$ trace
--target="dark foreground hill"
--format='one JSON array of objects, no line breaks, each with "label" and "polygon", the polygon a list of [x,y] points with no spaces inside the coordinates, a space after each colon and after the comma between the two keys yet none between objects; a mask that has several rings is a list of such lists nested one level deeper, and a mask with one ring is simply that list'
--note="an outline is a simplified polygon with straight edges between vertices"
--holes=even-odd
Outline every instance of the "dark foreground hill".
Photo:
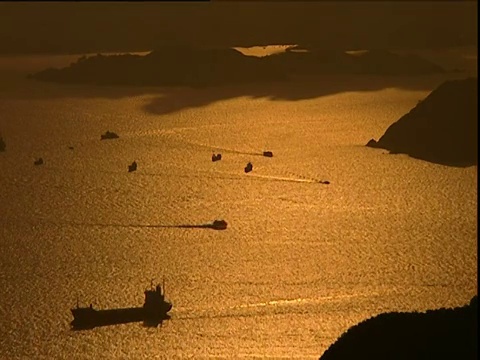
[{"label": "dark foreground hill", "polygon": [[48,69],[31,75],[34,79],[63,83],[77,83],[106,85],[151,86],[204,86],[272,81],[282,81],[293,75],[342,74],[414,75],[430,74],[444,72],[441,67],[417,56],[395,54],[391,52],[378,50],[354,54],[334,50],[322,51],[313,49],[307,52],[289,51],[271,56],[261,57],[246,56],[234,49],[197,49],[185,47],[170,47],[154,51],[144,56],[127,54],[121,55],[99,55],[88,57],[83,57],[68,67],[61,69]]},{"label": "dark foreground hill", "polygon": [[447,81],[441,85],[409,112],[389,127],[385,133],[378,141],[370,140],[367,146],[386,149],[393,153],[404,153],[416,158],[436,163],[454,166],[470,166],[478,164],[478,78],[468,78],[468,79]]},{"label": "dark foreground hill", "polygon": [[430,310],[425,313],[385,313],[364,321],[350,328],[333,344],[327,350],[320,358],[320,360],[358,359],[381,360],[421,360],[430,359],[434,360],[443,359],[470,360],[477,359],[478,347],[478,339],[477,296],[474,296],[468,305],[459,308],[449,309]]}]

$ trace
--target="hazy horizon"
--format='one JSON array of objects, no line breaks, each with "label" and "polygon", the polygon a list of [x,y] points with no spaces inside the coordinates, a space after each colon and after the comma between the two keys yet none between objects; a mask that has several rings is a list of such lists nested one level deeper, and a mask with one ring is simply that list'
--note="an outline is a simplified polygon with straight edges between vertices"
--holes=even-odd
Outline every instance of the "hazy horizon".
[{"label": "hazy horizon", "polygon": [[168,45],[183,45],[209,47],[246,47],[276,44],[290,44],[309,45],[322,48],[359,49],[392,48],[433,48],[472,45],[477,45],[477,1],[446,2],[442,1],[418,2],[411,1],[399,2],[240,2],[217,1],[193,3],[86,3],[79,2],[65,3],[0,3],[0,53],[75,53],[121,51],[146,51]]}]

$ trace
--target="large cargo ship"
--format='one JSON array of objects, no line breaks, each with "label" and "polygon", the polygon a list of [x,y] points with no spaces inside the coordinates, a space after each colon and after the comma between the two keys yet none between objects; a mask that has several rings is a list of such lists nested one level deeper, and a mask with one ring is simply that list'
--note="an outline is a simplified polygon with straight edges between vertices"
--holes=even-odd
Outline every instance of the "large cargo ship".
[{"label": "large cargo ship", "polygon": [[99,326],[103,326],[143,321],[147,325],[155,326],[170,318],[168,313],[172,308],[172,303],[166,300],[163,287],[159,284],[154,287],[152,282],[151,288],[144,291],[145,296],[145,300],[142,307],[137,307],[113,309],[97,310],[91,305],[88,307],[81,307],[77,306],[71,309],[72,314],[74,318],[71,324],[73,328],[80,329],[93,328]]}]

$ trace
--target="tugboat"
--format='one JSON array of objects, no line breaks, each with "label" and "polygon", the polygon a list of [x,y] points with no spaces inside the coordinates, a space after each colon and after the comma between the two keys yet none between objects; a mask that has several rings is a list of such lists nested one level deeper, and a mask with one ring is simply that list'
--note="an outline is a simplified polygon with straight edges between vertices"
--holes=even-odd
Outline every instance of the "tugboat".
[{"label": "tugboat", "polygon": [[138,307],[115,309],[98,310],[93,308],[92,304],[88,307],[79,307],[78,302],[76,308],[71,308],[71,312],[74,318],[70,325],[75,329],[90,329],[99,326],[104,326],[134,322],[139,322],[143,321],[145,325],[155,326],[170,318],[168,313],[172,308],[172,303],[165,299],[164,288],[159,283],[154,287],[152,282],[150,289],[144,290],[145,300],[142,307]]},{"label": "tugboat", "polygon": [[270,151],[264,151],[263,154],[264,157],[273,157],[273,153]]},{"label": "tugboat", "polygon": [[213,153],[212,156],[212,162],[214,162],[218,161],[222,159],[222,155],[220,153],[218,154]]},{"label": "tugboat", "polygon": [[116,133],[108,131],[105,132],[105,133],[101,135],[101,140],[112,139],[116,139],[120,137],[116,134]]},{"label": "tugboat", "polygon": [[253,170],[253,166],[251,162],[250,161],[244,169],[245,173],[251,172]]},{"label": "tugboat", "polygon": [[128,167],[128,172],[132,172],[137,170],[137,165],[136,161],[133,161],[132,164],[131,163]]}]

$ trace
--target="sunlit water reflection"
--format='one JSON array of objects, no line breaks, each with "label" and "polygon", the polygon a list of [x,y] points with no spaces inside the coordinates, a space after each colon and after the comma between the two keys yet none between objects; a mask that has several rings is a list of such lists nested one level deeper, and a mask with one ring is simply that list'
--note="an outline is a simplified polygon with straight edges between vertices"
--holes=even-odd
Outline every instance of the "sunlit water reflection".
[{"label": "sunlit water reflection", "polygon": [[[442,81],[438,77],[413,81],[424,85],[401,89],[393,86],[372,91],[350,91],[293,101],[242,96],[163,114],[148,106],[160,96],[159,90],[93,88],[35,83],[10,74],[9,85],[2,85],[0,96],[0,130],[7,142],[7,151],[0,154],[1,175],[0,215],[0,276],[1,300],[0,357],[11,359],[99,359],[206,358],[316,358],[350,326],[382,311],[420,310],[465,304],[477,292],[477,168],[450,168],[362,146],[372,137],[378,138],[388,127]],[[165,275],[167,297],[173,302],[172,319],[155,329],[132,324],[75,332],[69,331],[70,309],[78,299],[101,308],[142,305],[144,287]],[[174,226],[206,224],[218,218],[226,219],[229,225],[226,231]],[[120,134],[120,140],[100,141],[100,134],[109,129]],[[222,89],[188,90],[188,94],[211,92],[222,93]],[[127,167],[135,159],[139,165],[137,172],[127,173]],[[222,161],[211,162],[211,152],[222,152]],[[251,160],[254,170],[247,175],[242,168]],[[44,166],[33,166],[33,159],[43,156]],[[273,158],[258,156],[265,150],[273,151]]]}]

